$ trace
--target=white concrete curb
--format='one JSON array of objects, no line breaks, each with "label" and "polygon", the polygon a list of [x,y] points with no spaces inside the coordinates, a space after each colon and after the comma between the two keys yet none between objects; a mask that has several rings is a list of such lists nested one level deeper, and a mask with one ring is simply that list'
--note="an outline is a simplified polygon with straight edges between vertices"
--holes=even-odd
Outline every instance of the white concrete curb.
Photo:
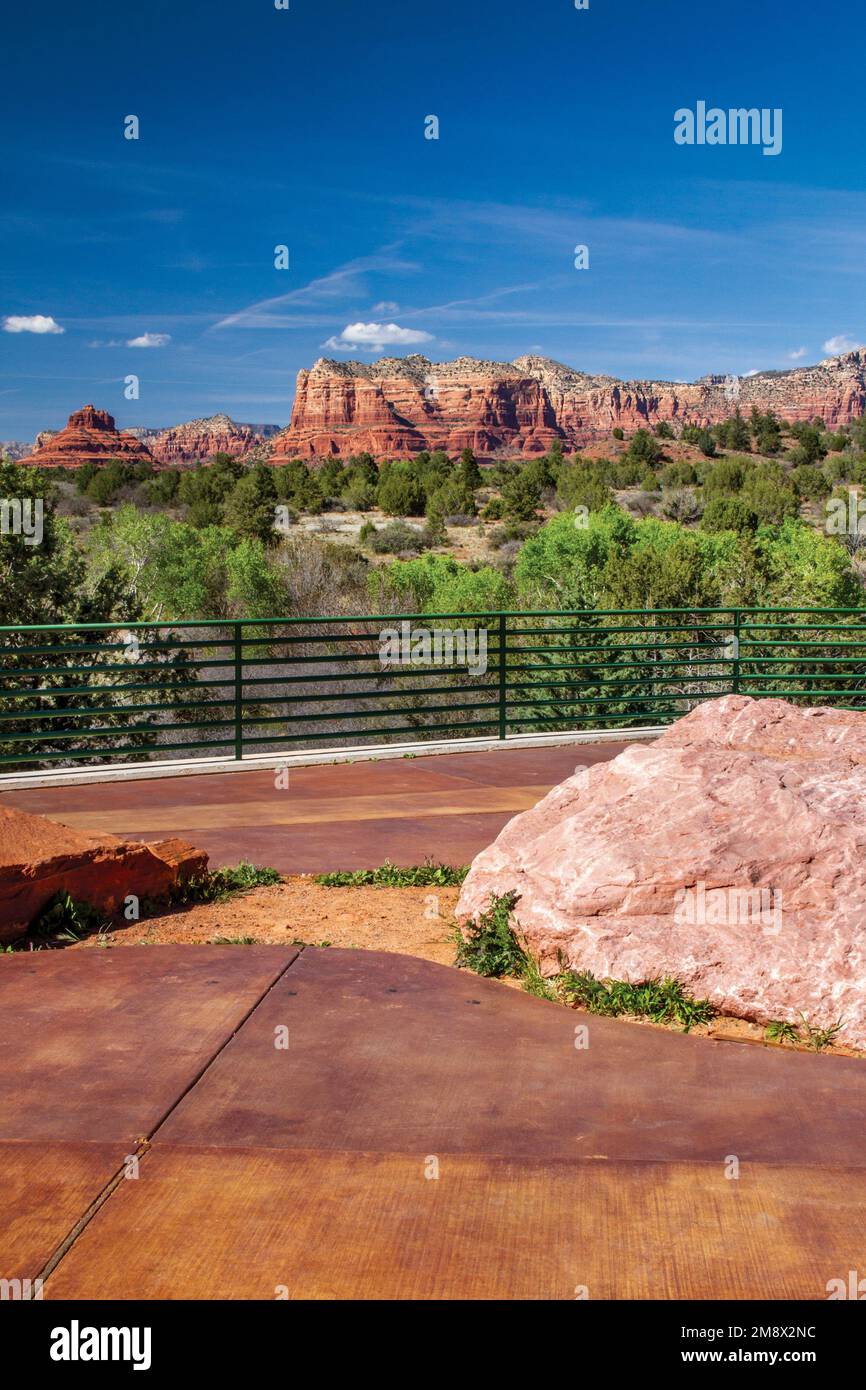
[{"label": "white concrete curb", "polygon": [[286,767],[295,767],[494,750],[499,749],[589,744],[657,738],[667,726],[630,728],[554,733],[511,735],[504,739],[481,737],[345,748],[251,755],[241,760],[230,758],[205,758],[79,768],[0,774],[0,792],[18,790],[144,780],[166,777],[237,773]]}]

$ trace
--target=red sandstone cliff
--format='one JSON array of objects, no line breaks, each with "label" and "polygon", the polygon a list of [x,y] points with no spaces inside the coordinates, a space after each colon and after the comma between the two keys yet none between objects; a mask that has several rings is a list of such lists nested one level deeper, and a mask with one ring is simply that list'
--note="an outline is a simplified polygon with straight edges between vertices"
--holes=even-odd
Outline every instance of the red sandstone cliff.
[{"label": "red sandstone cliff", "polygon": [[235,423],[227,414],[217,414],[209,418],[197,419],[163,430],[136,431],[159,463],[175,467],[212,458],[215,453],[224,452],[238,458],[252,460],[262,449],[265,437],[251,425]]},{"label": "red sandstone cliff", "polygon": [[112,458],[118,458],[130,462],[153,462],[151,454],[144,444],[129,434],[117,431],[113,417],[90,404],[71,414],[65,428],[55,433],[42,432],[33,453],[23,461],[27,465],[43,467],[66,466],[78,466],[86,462],[103,463]]},{"label": "red sandstone cliff", "polygon": [[710,425],[732,414],[737,406],[747,416],[753,405],[792,421],[822,417],[830,428],[849,423],[866,411],[866,351],[857,350],[812,366],[783,372],[766,372],[738,379],[713,375],[692,383],[628,381],[582,373],[543,357],[526,356],[508,364],[464,358],[437,364],[418,354],[367,364],[320,359],[311,370],[299,372],[291,425],[273,439],[272,461],[369,451],[373,456],[396,456],[440,447],[453,455],[468,445],[480,456],[541,453],[558,437],[567,449],[582,446],[620,426],[628,432],[664,419],[677,424]]}]

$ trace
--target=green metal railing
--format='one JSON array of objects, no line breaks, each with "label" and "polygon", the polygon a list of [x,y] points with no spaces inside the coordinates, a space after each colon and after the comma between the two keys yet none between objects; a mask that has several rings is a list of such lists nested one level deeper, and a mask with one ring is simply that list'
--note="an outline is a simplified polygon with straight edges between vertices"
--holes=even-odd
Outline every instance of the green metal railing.
[{"label": "green metal railing", "polygon": [[461,736],[662,725],[703,700],[731,692],[866,710],[866,609],[697,609],[488,612],[177,622],[0,627],[0,767],[16,770],[186,756],[243,758],[256,753]]}]

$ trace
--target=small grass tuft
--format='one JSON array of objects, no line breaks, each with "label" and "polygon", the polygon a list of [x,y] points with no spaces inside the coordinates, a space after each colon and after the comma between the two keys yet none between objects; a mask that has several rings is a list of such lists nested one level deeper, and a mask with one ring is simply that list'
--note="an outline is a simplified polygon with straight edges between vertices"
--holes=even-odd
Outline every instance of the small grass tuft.
[{"label": "small grass tuft", "polygon": [[817,1051],[823,1050],[835,1042],[845,1020],[840,1017],[835,1023],[825,1028],[820,1028],[810,1023],[805,1016],[801,1014],[803,1022],[803,1040],[810,1049]]},{"label": "small grass tuft", "polygon": [[590,972],[564,971],[557,979],[558,986],[565,998],[571,1005],[598,1015],[644,1017],[655,1023],[676,1023],[687,1033],[695,1025],[707,1023],[717,1014],[714,1006],[706,999],[698,1000],[689,995],[678,981],[670,977],[656,978],[635,983],[611,980],[603,983]]},{"label": "small grass tuft", "polygon": [[102,933],[110,927],[110,921],[97,910],[88,904],[75,900],[68,893],[58,892],[45,907],[30,928],[30,934],[44,939],[50,938],[56,941],[71,943],[80,941],[94,932]]},{"label": "small grass tuft", "polygon": [[242,860],[237,866],[221,868],[189,879],[175,887],[171,893],[170,900],[172,904],[181,906],[224,901],[234,895],[257,887],[274,885],[282,880],[281,874],[273,868],[256,866]]},{"label": "small grass tuft", "polygon": [[400,867],[387,860],[378,868],[372,869],[329,873],[315,876],[315,882],[326,887],[352,887],[375,886],[408,887],[439,887],[460,886],[468,872],[469,865],[455,867],[441,863],[435,863],[428,859],[423,865]]},{"label": "small grass tuft", "polygon": [[230,936],[217,936],[209,939],[209,944],[224,945],[250,945],[255,944],[255,938],[248,936],[228,937]]},{"label": "small grass tuft", "polygon": [[801,1041],[798,1028],[793,1024],[784,1020],[771,1020],[766,1026],[764,1036],[768,1042],[797,1044]]}]

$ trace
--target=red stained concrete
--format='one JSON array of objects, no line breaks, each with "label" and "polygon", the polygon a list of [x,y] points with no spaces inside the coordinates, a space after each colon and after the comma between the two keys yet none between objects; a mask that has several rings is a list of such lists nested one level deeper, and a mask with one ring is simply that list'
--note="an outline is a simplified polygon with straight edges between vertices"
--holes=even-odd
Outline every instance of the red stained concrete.
[{"label": "red stained concrete", "polygon": [[423,862],[426,857],[457,864],[467,863],[493,840],[512,815],[530,806],[577,767],[613,758],[627,744],[608,743],[545,748],[501,749],[290,769],[288,789],[276,789],[274,771],[267,770],[16,791],[0,794],[0,804],[46,815],[93,834],[102,831],[134,839],[153,840],[172,834],[208,851],[213,867],[245,860],[293,873],[374,867],[387,859],[402,865]]}]

